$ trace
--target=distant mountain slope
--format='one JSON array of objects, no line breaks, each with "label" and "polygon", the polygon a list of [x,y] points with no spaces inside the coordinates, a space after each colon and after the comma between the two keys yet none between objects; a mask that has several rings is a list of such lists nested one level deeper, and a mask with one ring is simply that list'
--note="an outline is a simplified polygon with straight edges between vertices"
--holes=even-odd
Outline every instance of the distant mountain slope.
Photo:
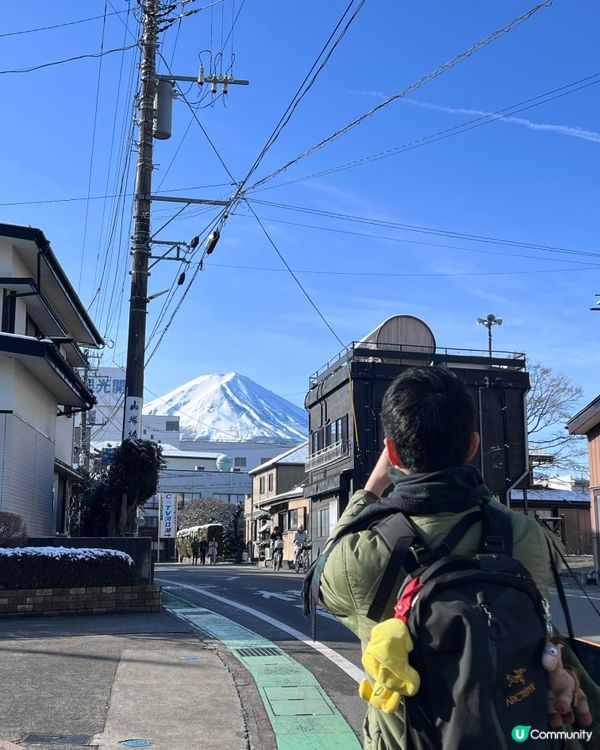
[{"label": "distant mountain slope", "polygon": [[185,440],[231,440],[235,441],[258,440],[266,442],[291,443],[307,439],[308,418],[305,411],[242,375],[232,372],[225,375],[203,375],[146,404],[143,413],[151,415],[171,415],[180,417],[181,438]]}]

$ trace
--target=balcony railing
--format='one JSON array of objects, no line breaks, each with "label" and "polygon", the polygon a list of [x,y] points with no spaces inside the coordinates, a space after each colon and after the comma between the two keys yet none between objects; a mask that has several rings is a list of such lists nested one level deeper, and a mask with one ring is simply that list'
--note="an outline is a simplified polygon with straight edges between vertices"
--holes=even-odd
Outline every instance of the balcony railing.
[{"label": "balcony railing", "polygon": [[306,471],[308,472],[348,456],[349,445],[348,441],[338,441],[322,449],[310,456],[306,462]]}]

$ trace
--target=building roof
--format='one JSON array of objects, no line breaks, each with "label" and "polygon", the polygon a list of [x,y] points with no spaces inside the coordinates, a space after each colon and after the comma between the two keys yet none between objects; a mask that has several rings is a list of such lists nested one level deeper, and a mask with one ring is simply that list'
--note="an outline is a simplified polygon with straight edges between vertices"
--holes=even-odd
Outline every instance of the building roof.
[{"label": "building roof", "polygon": [[308,458],[308,440],[291,448],[261,464],[248,472],[252,476],[280,464],[297,465],[304,465]]},{"label": "building roof", "polygon": [[567,428],[570,434],[584,435],[588,433],[600,423],[600,396],[598,396],[567,422]]},{"label": "building roof", "polygon": [[47,314],[54,318],[58,317],[66,330],[58,331],[56,335],[64,334],[72,338],[81,345],[97,348],[103,346],[104,342],[52,250],[48,240],[40,229],[16,225],[0,223],[0,238],[5,238],[14,246],[31,274],[31,277],[14,279],[10,278],[3,279],[3,286],[14,284],[31,287],[35,296],[46,310]]},{"label": "building roof", "polygon": [[297,497],[302,498],[303,496],[303,485],[298,485],[287,491],[265,499],[254,504],[256,508],[265,509],[284,501],[292,499]]},{"label": "building roof", "polygon": [[[549,502],[582,503],[590,503],[590,493],[573,490],[565,490],[546,488],[528,489],[527,494],[528,501],[532,502],[539,501]],[[523,490],[511,490],[511,500],[523,500]]]}]

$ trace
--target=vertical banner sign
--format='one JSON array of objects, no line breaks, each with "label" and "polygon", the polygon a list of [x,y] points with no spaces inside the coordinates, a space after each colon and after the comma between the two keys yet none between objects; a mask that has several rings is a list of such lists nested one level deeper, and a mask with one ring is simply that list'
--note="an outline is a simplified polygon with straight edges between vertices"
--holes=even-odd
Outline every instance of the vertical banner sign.
[{"label": "vertical banner sign", "polygon": [[177,497],[176,493],[161,493],[159,496],[160,503],[159,522],[159,538],[170,539],[175,537],[176,526]]},{"label": "vertical banner sign", "polygon": [[141,431],[142,407],[142,397],[127,397],[125,402],[124,425],[123,433],[126,438],[131,439],[139,439]]}]

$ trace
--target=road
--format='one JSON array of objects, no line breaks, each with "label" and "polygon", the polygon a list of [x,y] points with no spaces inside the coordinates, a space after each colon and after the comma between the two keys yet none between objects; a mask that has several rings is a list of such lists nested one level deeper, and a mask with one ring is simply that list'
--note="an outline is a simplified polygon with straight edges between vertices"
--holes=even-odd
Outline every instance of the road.
[{"label": "road", "polygon": [[[222,565],[212,566],[196,566],[173,564],[158,564],[154,570],[157,582],[190,601],[226,617],[269,640],[313,674],[327,695],[358,737],[362,737],[362,721],[365,711],[365,704],[357,694],[357,682],[362,672],[359,641],[326,612],[318,614],[317,633],[318,644],[315,649],[310,632],[310,620],[304,617],[299,597],[303,575],[284,571],[276,573],[263,567]],[[319,651],[318,643],[325,647]]]},{"label": "road", "polygon": [[[357,736],[361,737],[361,724],[366,704],[357,696],[357,682],[361,675],[360,648],[358,640],[326,612],[318,614],[317,644],[312,643],[309,619],[304,617],[299,599],[302,577],[292,572],[282,571],[276,573],[263,567],[222,565],[212,567],[171,564],[158,564],[156,568],[156,578],[167,590],[180,595],[190,602],[219,614],[269,640],[312,674]],[[566,591],[577,635],[600,640],[600,620],[579,588],[569,586]],[[564,624],[557,598],[554,594],[551,604],[556,623],[564,631]],[[597,587],[585,587],[585,592],[591,596],[597,608],[600,609],[600,592]]]}]

